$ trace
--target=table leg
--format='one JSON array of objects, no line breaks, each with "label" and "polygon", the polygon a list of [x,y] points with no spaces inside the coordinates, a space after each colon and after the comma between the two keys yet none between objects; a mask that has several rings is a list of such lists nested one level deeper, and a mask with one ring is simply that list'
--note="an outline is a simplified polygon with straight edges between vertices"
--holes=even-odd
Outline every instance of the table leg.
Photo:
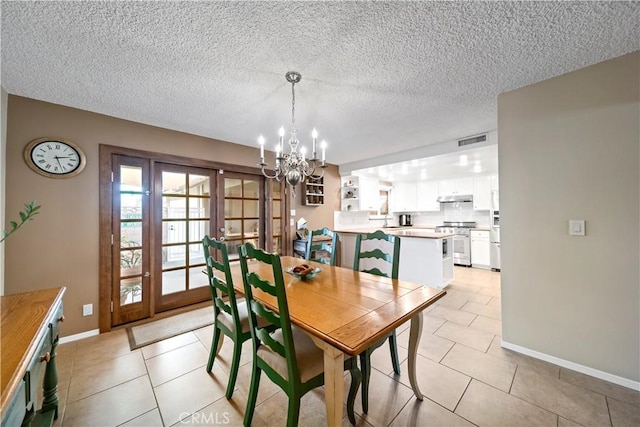
[{"label": "table leg", "polygon": [[325,398],[327,421],[328,427],[334,427],[342,425],[344,399],[344,353],[325,342],[315,337],[311,337],[315,345],[322,349],[324,353]]},{"label": "table leg", "polygon": [[419,388],[416,376],[416,369],[417,349],[421,337],[423,321],[422,317],[423,315],[421,311],[412,317],[410,327],[408,361],[408,372],[410,383],[415,395],[418,400],[423,400],[423,396]]}]

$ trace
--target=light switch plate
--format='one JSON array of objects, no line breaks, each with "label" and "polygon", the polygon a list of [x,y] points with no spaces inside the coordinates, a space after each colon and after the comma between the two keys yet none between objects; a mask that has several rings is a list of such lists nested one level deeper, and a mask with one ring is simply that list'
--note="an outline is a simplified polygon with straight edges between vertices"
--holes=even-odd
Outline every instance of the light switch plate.
[{"label": "light switch plate", "polygon": [[585,236],[585,220],[569,220],[569,234],[573,236]]},{"label": "light switch plate", "polygon": [[86,304],[84,305],[83,306],[83,316],[91,316],[93,313],[93,305],[91,304]]}]

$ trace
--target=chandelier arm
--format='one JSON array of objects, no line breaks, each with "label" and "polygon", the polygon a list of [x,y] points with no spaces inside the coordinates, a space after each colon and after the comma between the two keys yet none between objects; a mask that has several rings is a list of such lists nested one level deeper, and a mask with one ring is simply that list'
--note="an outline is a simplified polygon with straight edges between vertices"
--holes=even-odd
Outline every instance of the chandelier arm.
[{"label": "chandelier arm", "polygon": [[265,164],[259,164],[257,165],[261,167],[261,171],[264,176],[269,179],[273,179],[278,177],[279,173],[278,174],[277,170],[273,176],[270,176],[265,170]]}]

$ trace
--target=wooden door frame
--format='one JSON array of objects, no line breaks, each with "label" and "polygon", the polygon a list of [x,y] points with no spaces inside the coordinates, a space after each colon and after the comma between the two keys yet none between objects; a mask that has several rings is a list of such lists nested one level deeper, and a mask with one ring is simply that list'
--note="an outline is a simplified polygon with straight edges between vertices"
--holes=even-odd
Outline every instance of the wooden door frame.
[{"label": "wooden door frame", "polygon": [[[99,329],[101,333],[112,331],[111,320],[111,303],[113,296],[111,283],[113,271],[111,259],[112,209],[113,192],[112,183],[112,155],[118,155],[143,158],[150,161],[150,174],[154,175],[154,163],[159,162],[201,168],[243,173],[262,176],[260,168],[225,163],[129,148],[100,144],[99,149]],[[284,231],[283,238],[287,244],[283,246],[285,254],[290,254],[291,248],[291,234],[289,225],[290,211],[289,188],[285,185],[283,199],[285,206]],[[155,308],[152,301],[150,305],[151,316],[155,315]],[[153,248],[155,243],[152,232],[151,244]],[[153,262],[153,249],[150,260]]]}]

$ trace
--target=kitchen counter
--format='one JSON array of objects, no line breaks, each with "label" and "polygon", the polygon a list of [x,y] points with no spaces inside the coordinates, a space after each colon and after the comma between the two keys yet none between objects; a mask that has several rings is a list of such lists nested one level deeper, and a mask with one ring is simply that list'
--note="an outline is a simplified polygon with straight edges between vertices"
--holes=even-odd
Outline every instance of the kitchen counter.
[{"label": "kitchen counter", "polygon": [[[397,228],[362,228],[337,230],[339,245],[339,265],[346,268],[353,268],[354,261],[356,236],[361,233],[369,233],[379,230],[400,237],[401,242],[400,247],[399,273],[398,278],[427,286],[443,289],[453,280],[453,234],[445,233],[436,233],[430,230],[411,227],[399,227]],[[372,243],[374,247],[378,244]]]},{"label": "kitchen counter", "polygon": [[361,233],[372,233],[377,230],[381,230],[388,234],[403,237],[412,237],[432,239],[443,239],[454,236],[454,234],[446,233],[436,233],[430,229],[409,227],[373,228],[369,227],[370,228],[344,229],[335,231],[342,233],[360,234]]}]

